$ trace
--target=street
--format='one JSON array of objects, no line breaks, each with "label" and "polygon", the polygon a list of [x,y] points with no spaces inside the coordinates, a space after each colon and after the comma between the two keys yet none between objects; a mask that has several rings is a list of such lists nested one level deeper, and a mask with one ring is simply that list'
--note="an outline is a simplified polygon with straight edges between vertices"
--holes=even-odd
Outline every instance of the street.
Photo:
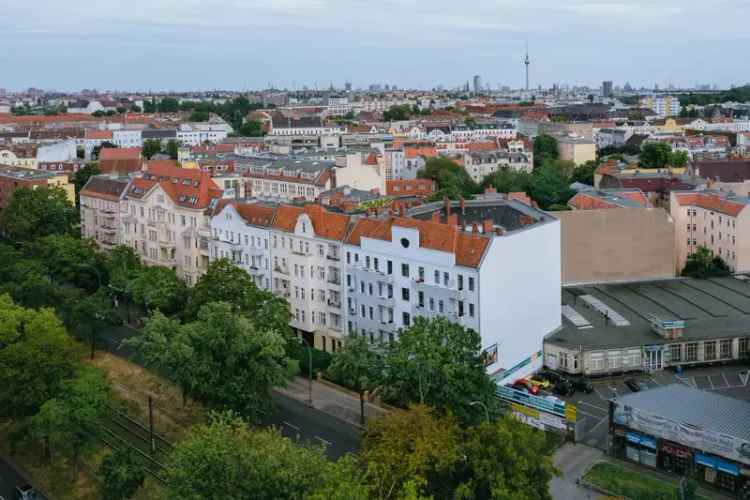
[{"label": "street", "polygon": [[[317,409],[310,407],[273,390],[272,397],[278,408],[278,412],[267,420],[266,425],[272,425],[280,429],[283,435],[302,442],[326,446],[326,455],[333,460],[349,452],[353,452],[359,449],[361,438],[359,431],[356,427]],[[122,327],[117,327],[106,331],[101,337],[101,345],[97,347],[102,348],[115,355],[136,363],[132,349],[119,347],[123,340],[136,334],[135,330]]]},{"label": "street", "polygon": [[[15,500],[16,496],[16,488],[30,483],[6,457],[0,455],[0,496],[6,500]],[[38,496],[38,500],[44,500],[44,497]]]}]

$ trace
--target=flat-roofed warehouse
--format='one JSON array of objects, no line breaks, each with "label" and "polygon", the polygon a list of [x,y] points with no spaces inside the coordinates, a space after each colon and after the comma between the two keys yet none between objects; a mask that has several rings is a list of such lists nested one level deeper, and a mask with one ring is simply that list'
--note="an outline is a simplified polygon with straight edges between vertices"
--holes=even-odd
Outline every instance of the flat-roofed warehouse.
[{"label": "flat-roofed warehouse", "polygon": [[748,357],[750,334],[750,282],[745,275],[704,280],[682,279],[635,283],[595,285],[562,288],[562,328],[544,338],[544,362],[546,366],[573,374],[604,375],[633,371],[651,371],[673,366],[690,366],[726,362]]}]

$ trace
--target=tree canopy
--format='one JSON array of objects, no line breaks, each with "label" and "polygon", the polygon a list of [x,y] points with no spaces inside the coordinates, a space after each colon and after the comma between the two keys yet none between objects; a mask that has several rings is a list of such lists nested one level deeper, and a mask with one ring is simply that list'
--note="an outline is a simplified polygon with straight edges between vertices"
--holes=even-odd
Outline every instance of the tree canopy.
[{"label": "tree canopy", "polygon": [[142,463],[133,450],[124,447],[117,449],[112,453],[104,458],[99,469],[99,474],[102,478],[102,487],[101,492],[103,500],[126,500],[132,497],[143,483],[145,479],[145,470]]},{"label": "tree canopy", "polygon": [[651,142],[643,143],[640,155],[640,166],[646,168],[663,168],[667,166],[681,167],[685,165],[689,158],[687,152],[683,151],[673,151],[670,144],[663,142]]},{"label": "tree canopy", "polygon": [[20,188],[15,190],[8,205],[0,214],[0,227],[8,238],[15,241],[28,241],[47,235],[66,235],[75,234],[75,229],[77,222],[77,215],[64,190],[58,187],[41,186],[36,189]]},{"label": "tree canopy", "polygon": [[488,377],[481,355],[481,338],[477,332],[454,323],[443,317],[428,320],[418,316],[411,327],[401,330],[396,341],[387,348],[385,356],[385,367],[381,390],[383,399],[402,407],[415,403],[426,404],[440,411],[451,411],[462,423],[473,423],[484,417],[483,409],[470,404],[474,401],[479,401],[490,407],[496,404],[495,385]]},{"label": "tree canopy", "polygon": [[79,169],[73,176],[73,181],[75,189],[77,207],[79,204],[79,194],[80,192],[91,177],[102,173],[97,162],[88,162],[85,166]]},{"label": "tree canopy", "polygon": [[705,279],[713,277],[718,277],[730,275],[731,271],[725,262],[719,255],[715,255],[707,248],[703,246],[699,246],[696,251],[688,256],[686,263],[681,273],[683,276],[701,279]]},{"label": "tree canopy", "polygon": [[384,366],[382,357],[371,348],[364,337],[353,334],[347,340],[342,350],[334,354],[332,361],[326,372],[329,378],[358,392],[360,397],[361,411],[361,422],[364,423],[364,391],[371,391],[377,387],[383,375]]},{"label": "tree canopy", "polygon": [[182,311],[185,303],[188,290],[183,280],[180,279],[172,269],[158,266],[145,266],[139,271],[132,284],[132,292],[134,300],[150,310],[158,310],[166,314],[173,314]]},{"label": "tree canopy", "polygon": [[557,140],[553,137],[546,134],[541,134],[534,138],[533,144],[534,164],[535,168],[551,161],[558,159],[559,156]]},{"label": "tree canopy", "polygon": [[436,181],[438,189],[428,200],[440,200],[446,197],[454,200],[462,197],[468,199],[473,198],[473,195],[478,192],[478,187],[469,174],[465,169],[450,159],[441,157],[430,158],[425,162],[425,167],[418,172],[418,177]]}]

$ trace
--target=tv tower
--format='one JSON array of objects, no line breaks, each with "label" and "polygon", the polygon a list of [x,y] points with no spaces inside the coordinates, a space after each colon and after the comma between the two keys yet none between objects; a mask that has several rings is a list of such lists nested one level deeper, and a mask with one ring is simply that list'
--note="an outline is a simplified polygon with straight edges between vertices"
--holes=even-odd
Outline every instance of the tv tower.
[{"label": "tv tower", "polygon": [[526,44],[526,56],[524,61],[525,67],[525,88],[527,92],[529,89],[529,68],[530,62],[528,50],[528,41]]}]

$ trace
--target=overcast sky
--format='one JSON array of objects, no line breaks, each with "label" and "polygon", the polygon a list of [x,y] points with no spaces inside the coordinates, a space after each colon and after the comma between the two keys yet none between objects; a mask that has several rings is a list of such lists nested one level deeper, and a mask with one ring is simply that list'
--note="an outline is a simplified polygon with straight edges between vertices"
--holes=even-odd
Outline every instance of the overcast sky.
[{"label": "overcast sky", "polygon": [[531,61],[531,86],[559,83],[599,85],[605,79],[637,85],[714,83],[722,86],[750,81],[749,34],[750,2],[744,0],[475,0],[464,1],[430,0],[39,0],[28,1],[0,0],[4,28],[0,32],[0,88],[21,89],[31,86],[69,90],[88,88],[123,90],[245,89],[265,87],[270,82],[279,88],[338,86],[349,80],[357,87],[378,83],[410,87],[454,86],[479,73],[486,84],[522,86],[525,44],[528,39]]}]

